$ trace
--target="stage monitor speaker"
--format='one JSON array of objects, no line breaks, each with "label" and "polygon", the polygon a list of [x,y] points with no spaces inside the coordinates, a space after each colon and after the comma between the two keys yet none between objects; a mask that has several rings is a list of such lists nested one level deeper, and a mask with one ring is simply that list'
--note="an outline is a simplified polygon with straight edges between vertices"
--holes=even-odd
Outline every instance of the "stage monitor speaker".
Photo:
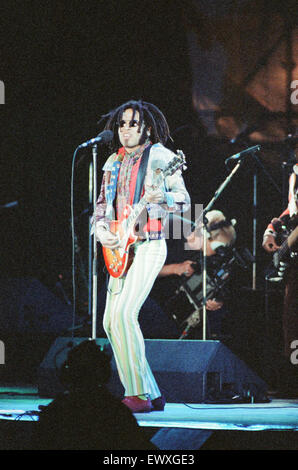
[{"label": "stage monitor speaker", "polygon": [[62,335],[72,327],[73,316],[72,307],[65,302],[61,300],[37,279],[17,278],[4,280],[0,281],[0,329],[1,333],[9,333],[13,332],[14,334],[33,333],[39,334],[44,333]]},{"label": "stage monitor speaker", "polygon": [[[147,359],[161,390],[165,395],[168,402],[177,403],[181,402],[194,403],[204,402],[211,397],[232,393],[241,395],[245,393],[256,396],[266,394],[267,384],[260,378],[241,360],[236,356],[224,345],[218,341],[182,340],[170,340],[146,339],[145,342]],[[70,349],[88,338],[76,338],[60,337],[55,340],[40,365],[37,374],[39,395],[45,397],[55,397],[58,393],[63,391],[63,387],[59,380],[58,371],[65,360]],[[123,398],[124,391],[119,379],[115,363],[109,343],[106,338],[97,338],[96,343],[111,354],[112,358],[111,362],[112,372],[108,387],[115,396]]]}]

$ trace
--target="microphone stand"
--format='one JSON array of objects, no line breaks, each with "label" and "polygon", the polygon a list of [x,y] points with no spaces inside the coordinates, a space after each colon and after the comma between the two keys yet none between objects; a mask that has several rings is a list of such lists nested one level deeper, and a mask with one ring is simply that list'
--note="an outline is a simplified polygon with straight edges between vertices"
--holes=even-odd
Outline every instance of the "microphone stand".
[{"label": "microphone stand", "polygon": [[207,243],[207,226],[208,220],[206,217],[206,210],[204,210],[203,213],[203,258],[202,277],[202,281],[203,297],[202,301],[203,305],[203,332],[202,339],[205,340],[207,339],[207,314],[206,310],[207,294]]},{"label": "microphone stand", "polygon": [[214,196],[203,211],[201,216],[203,221],[203,266],[202,270],[203,284],[203,297],[202,301],[203,307],[203,340],[207,340],[207,333],[206,329],[207,319],[206,313],[207,291],[207,253],[207,225],[208,221],[206,215],[207,212],[209,212],[214,204],[226,187],[231,181],[234,175],[236,174],[243,162],[243,159],[239,158],[238,162],[230,173],[225,180],[215,192]]},{"label": "microphone stand", "polygon": [[[92,227],[92,212],[90,209],[89,214],[89,229],[88,258],[88,313],[90,319],[92,316],[92,270],[93,250]],[[89,165],[89,203],[90,207],[93,207],[93,161],[91,161]]]},{"label": "microphone stand", "polygon": [[257,164],[263,171],[263,172],[268,178],[276,188],[278,192],[282,192],[257,156],[254,151],[252,154],[256,163],[254,170],[253,181],[253,247],[252,252],[253,250],[252,277],[252,290],[255,291],[257,287],[257,216],[258,196],[257,192],[258,188],[258,183]]},{"label": "microphone stand", "polygon": [[[262,148],[258,145],[257,145],[239,153],[240,160],[247,153],[252,154],[256,163],[258,164],[254,166],[253,183],[253,231],[252,250],[253,254],[252,273],[252,290],[255,291],[257,287],[257,204],[258,192],[257,194],[258,186],[258,182],[257,165],[263,170],[263,172],[268,178],[280,194],[280,189],[276,183],[266,169],[260,160],[256,155],[256,151]],[[226,164],[231,159],[234,157],[226,158]],[[235,141],[239,139],[234,139],[233,144]]]},{"label": "microphone stand", "polygon": [[258,176],[257,174],[257,170],[254,171],[253,182],[253,250],[252,277],[252,290],[256,290],[257,265],[257,242],[256,244],[257,236],[257,189],[258,185],[257,180]]},{"label": "microphone stand", "polygon": [[[97,242],[95,233],[92,229],[92,218],[89,214],[89,252],[88,267],[89,271],[88,288],[88,311],[89,315],[92,315],[92,339],[96,339],[97,299],[97,292],[98,288],[97,277],[97,266],[98,262],[97,249]],[[73,223],[73,183],[74,165],[75,157],[79,149],[85,148],[92,145],[92,162],[89,166],[89,203],[93,202],[93,214],[95,209],[97,201],[97,144],[102,143],[107,143],[112,139],[113,135],[112,131],[107,130],[100,133],[97,137],[86,142],[78,146],[74,155],[72,169],[72,184],[71,197],[72,221]],[[73,257],[73,286],[75,286],[74,275],[74,254]],[[72,222],[73,239],[74,241],[74,231],[73,224]],[[93,236],[93,244],[92,241],[92,234]]]},{"label": "microphone stand", "polygon": [[[97,263],[98,259],[97,254],[97,244],[96,235],[94,229],[93,236],[93,252],[92,275],[92,339],[96,339],[96,330],[97,308]],[[93,171],[92,179],[93,201],[93,210],[95,209],[97,200],[97,145],[93,145],[92,149],[93,161],[92,169]]]}]

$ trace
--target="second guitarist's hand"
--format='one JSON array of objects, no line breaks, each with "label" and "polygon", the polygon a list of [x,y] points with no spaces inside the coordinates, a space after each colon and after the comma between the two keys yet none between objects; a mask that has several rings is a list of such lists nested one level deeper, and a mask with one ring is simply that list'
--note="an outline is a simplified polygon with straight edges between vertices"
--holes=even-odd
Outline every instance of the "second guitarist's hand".
[{"label": "second guitarist's hand", "polygon": [[111,249],[115,249],[119,247],[120,246],[120,242],[118,236],[110,231],[107,227],[101,224],[97,224],[95,229],[96,235],[97,240],[105,247]]},{"label": "second guitarist's hand", "polygon": [[270,253],[277,251],[280,247],[281,246],[277,245],[274,235],[270,234],[265,234],[264,237],[262,245],[265,250]]}]

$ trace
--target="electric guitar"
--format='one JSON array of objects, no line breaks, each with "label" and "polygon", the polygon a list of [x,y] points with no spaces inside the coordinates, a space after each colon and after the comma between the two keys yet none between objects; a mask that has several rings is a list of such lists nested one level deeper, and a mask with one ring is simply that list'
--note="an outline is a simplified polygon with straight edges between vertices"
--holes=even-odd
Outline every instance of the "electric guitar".
[{"label": "electric guitar", "polygon": [[[144,195],[135,206],[126,205],[119,220],[114,220],[110,222],[110,231],[117,235],[120,243],[118,247],[113,249],[102,247],[105,264],[110,275],[115,278],[120,278],[125,275],[132,263],[134,255],[131,249],[138,239],[139,237],[135,233],[135,227],[138,219],[145,207],[147,203]],[[156,188],[161,185],[165,178],[173,174],[180,168],[185,168],[186,163],[185,156],[182,151],[178,150],[176,154],[164,170],[159,168],[153,170],[154,178],[154,187]]]},{"label": "electric guitar", "polygon": [[298,262],[298,216],[293,216],[290,223],[297,226],[291,231],[287,231],[287,236],[284,240],[281,246],[273,255],[273,268],[269,274],[266,277],[269,281],[274,282],[279,282],[283,280],[288,267]]}]

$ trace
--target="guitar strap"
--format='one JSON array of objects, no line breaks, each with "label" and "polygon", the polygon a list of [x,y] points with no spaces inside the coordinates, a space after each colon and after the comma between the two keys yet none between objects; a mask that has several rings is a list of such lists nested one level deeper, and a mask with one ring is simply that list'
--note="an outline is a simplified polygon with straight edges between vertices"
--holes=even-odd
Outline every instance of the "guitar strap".
[{"label": "guitar strap", "polygon": [[144,151],[141,160],[138,172],[134,196],[133,203],[134,204],[138,203],[141,197],[141,195],[144,183],[145,177],[147,170],[149,158],[150,150],[152,146],[153,145],[149,145]]}]

